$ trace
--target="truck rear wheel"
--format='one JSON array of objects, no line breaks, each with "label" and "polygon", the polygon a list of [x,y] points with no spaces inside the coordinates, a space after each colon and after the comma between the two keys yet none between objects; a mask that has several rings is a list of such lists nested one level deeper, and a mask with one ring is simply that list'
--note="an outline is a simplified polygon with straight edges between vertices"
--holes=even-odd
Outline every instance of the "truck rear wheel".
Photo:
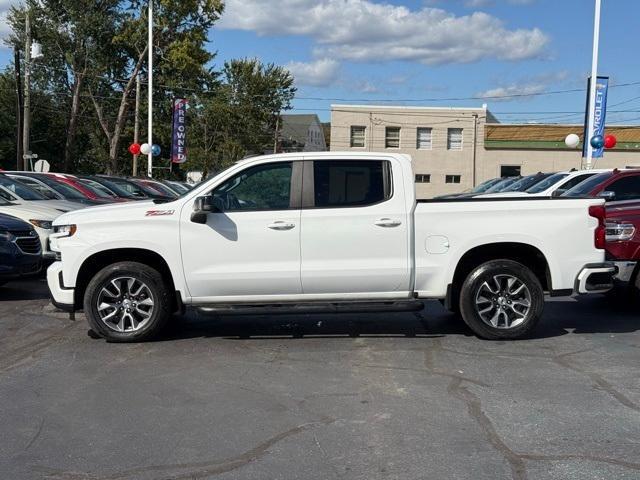
[{"label": "truck rear wheel", "polygon": [[509,260],[493,260],[476,267],[465,279],[460,292],[460,311],[465,322],[480,338],[491,339],[516,339],[528,336],[536,326],[542,315],[544,304],[544,293],[540,282],[533,272],[520,263]]},{"label": "truck rear wheel", "polygon": [[166,324],[171,316],[171,293],[159,272],[147,265],[135,262],[120,262],[108,266],[99,271],[88,284],[84,298],[84,311],[91,328],[102,337],[112,342],[134,342],[147,340],[158,334]]}]

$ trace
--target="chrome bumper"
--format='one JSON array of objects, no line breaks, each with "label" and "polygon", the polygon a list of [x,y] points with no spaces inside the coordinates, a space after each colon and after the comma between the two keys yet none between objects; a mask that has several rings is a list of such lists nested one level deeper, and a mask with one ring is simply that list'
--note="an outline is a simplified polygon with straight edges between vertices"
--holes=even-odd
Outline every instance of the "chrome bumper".
[{"label": "chrome bumper", "polygon": [[630,281],[637,264],[637,262],[633,261],[617,261],[613,263],[617,267],[618,271],[615,277],[615,281],[626,283]]},{"label": "chrome bumper", "polygon": [[576,279],[575,286],[575,292],[579,294],[602,293],[606,292],[612,289],[614,285],[613,278],[619,269],[612,263],[602,263],[600,264],[591,264],[587,265],[581,270]]}]

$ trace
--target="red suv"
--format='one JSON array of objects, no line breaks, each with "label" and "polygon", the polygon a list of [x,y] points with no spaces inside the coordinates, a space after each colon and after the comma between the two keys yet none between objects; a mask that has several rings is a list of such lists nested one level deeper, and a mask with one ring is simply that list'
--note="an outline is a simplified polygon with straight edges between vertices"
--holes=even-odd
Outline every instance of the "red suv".
[{"label": "red suv", "polygon": [[596,197],[602,197],[609,201],[640,200],[640,169],[635,169],[621,170],[615,169],[611,171],[597,174],[578,184],[561,195],[563,197],[581,197],[585,196]]},{"label": "red suv", "polygon": [[618,267],[617,279],[622,282],[628,282],[635,292],[636,299],[640,300],[640,201],[623,201],[606,204],[606,251],[608,259],[614,261]]}]

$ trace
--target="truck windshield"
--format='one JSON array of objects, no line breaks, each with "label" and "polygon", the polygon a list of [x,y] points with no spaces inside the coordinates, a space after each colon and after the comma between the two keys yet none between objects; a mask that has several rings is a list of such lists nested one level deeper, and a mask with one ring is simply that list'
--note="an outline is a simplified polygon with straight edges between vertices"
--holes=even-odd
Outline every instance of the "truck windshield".
[{"label": "truck windshield", "polygon": [[568,173],[557,173],[548,177],[542,181],[534,185],[526,190],[526,193],[539,193],[553,186],[559,182],[563,179],[568,176]]},{"label": "truck windshield", "polygon": [[610,178],[614,174],[611,172],[606,172],[593,176],[575,186],[564,193],[560,196],[567,197],[578,197],[582,196],[589,195],[591,191],[603,182]]}]

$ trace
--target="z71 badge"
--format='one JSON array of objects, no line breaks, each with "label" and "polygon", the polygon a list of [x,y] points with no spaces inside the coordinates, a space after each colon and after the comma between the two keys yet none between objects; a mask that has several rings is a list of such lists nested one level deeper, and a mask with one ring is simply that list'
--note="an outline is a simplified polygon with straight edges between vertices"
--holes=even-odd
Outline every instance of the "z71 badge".
[{"label": "z71 badge", "polygon": [[173,215],[175,211],[173,210],[148,210],[145,216],[160,216]]}]

